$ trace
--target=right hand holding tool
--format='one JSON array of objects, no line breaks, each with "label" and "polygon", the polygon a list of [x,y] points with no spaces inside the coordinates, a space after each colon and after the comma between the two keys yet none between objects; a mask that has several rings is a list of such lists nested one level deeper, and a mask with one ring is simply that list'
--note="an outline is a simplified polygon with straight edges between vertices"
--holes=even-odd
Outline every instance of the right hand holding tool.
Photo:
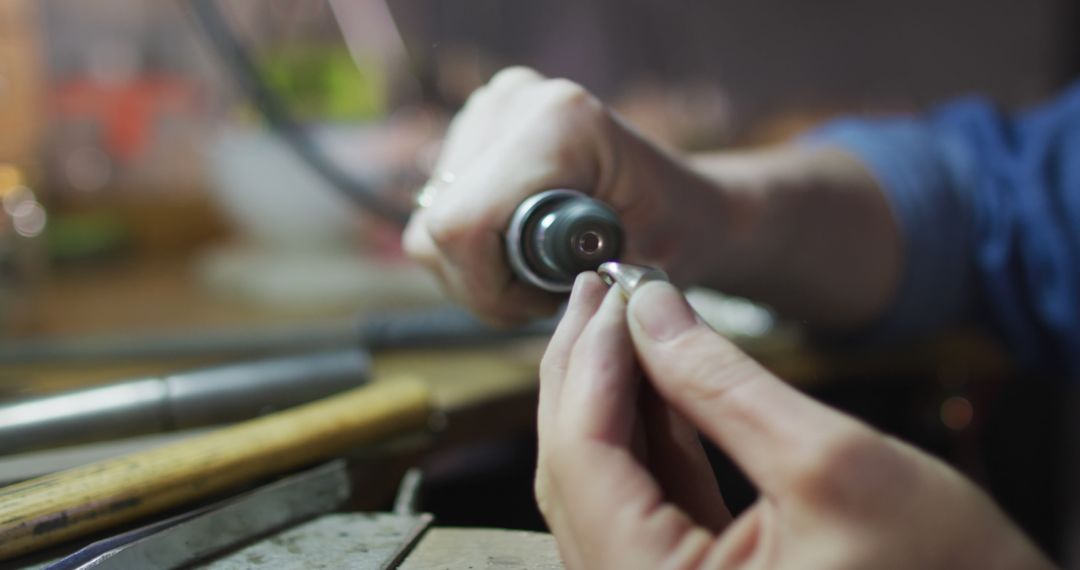
[{"label": "right hand holding tool", "polygon": [[[511,68],[498,73],[488,85],[476,91],[451,125],[432,180],[418,198],[420,206],[414,213],[405,232],[404,243],[410,255],[434,271],[450,293],[490,323],[513,324],[532,317],[551,314],[563,299],[515,277],[507,261],[503,240],[514,211],[527,198],[549,189],[575,189],[612,207],[621,222],[626,240],[620,260],[663,268],[677,282],[688,282],[693,251],[686,233],[702,226],[699,212],[717,212],[719,208],[701,204],[717,194],[708,190],[708,183],[675,157],[642,138],[580,86],[562,79],[547,79],[529,69]],[[715,216],[705,224],[716,224]]]}]

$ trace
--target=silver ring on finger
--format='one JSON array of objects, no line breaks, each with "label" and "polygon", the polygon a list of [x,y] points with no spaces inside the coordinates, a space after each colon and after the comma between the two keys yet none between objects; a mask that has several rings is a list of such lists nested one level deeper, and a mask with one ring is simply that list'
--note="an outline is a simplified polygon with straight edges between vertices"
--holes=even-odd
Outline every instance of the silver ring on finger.
[{"label": "silver ring on finger", "polygon": [[453,173],[444,171],[433,175],[417,192],[414,199],[416,207],[421,208],[427,208],[433,203],[439,192],[454,182],[456,177]]}]

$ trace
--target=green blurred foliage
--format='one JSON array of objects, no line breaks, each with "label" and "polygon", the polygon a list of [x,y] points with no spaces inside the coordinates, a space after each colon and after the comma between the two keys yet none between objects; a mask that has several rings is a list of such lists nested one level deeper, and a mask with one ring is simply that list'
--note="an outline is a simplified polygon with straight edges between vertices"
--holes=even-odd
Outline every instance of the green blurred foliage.
[{"label": "green blurred foliage", "polygon": [[286,102],[293,116],[302,121],[341,122],[369,120],[383,116],[387,111],[388,87],[387,75],[376,60],[355,61],[345,47],[338,45],[293,45],[278,49],[261,58],[259,68],[267,84]]}]

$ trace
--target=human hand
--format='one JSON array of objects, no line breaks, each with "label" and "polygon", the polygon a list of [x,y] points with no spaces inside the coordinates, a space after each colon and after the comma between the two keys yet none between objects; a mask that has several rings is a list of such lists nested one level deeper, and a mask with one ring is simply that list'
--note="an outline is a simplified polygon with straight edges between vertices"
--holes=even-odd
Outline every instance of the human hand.
[{"label": "human hand", "polygon": [[[540,447],[536,485],[538,501],[568,568],[1050,568],[1050,563],[983,493],[944,463],[807,397],[777,379],[699,321],[676,289],[664,283],[647,283],[632,295],[628,307],[616,291],[607,294],[595,274],[582,274],[576,283],[565,315],[542,361],[538,427]],[[732,521],[691,425],[725,450],[759,488],[759,500]],[[657,394],[649,396],[643,377]]]},{"label": "human hand", "polygon": [[692,259],[701,257],[686,234],[715,223],[715,218],[702,219],[702,213],[723,210],[707,202],[717,198],[708,181],[675,157],[644,140],[579,85],[560,79],[548,79],[526,68],[509,68],[474,93],[450,126],[431,184],[439,190],[430,197],[430,203],[413,213],[404,235],[405,250],[439,277],[447,291],[488,321],[506,325],[554,312],[562,299],[515,279],[506,261],[502,238],[514,210],[523,199],[547,189],[566,188],[582,191],[608,204],[620,215],[627,238],[623,260],[664,268],[678,283],[691,279]]}]

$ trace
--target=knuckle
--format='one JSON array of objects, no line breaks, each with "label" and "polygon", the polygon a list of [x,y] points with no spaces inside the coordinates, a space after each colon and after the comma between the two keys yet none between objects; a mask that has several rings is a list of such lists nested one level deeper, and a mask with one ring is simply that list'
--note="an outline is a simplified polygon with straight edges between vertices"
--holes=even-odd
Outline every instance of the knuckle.
[{"label": "knuckle", "polygon": [[543,477],[538,473],[534,481],[533,491],[536,502],[540,512],[546,516],[550,514],[551,506],[546,483]]},{"label": "knuckle", "polygon": [[414,219],[407,225],[405,230],[402,235],[402,246],[406,253],[414,258],[423,253],[423,244],[420,238],[420,232],[424,230],[420,227],[420,223]]},{"label": "knuckle", "polygon": [[490,99],[491,87],[486,85],[477,88],[472,91],[466,99],[464,104],[461,110],[453,119],[449,129],[451,131],[460,129],[459,124],[465,120],[465,118],[478,109],[484,107],[484,102]]},{"label": "knuckle", "polygon": [[534,474],[533,487],[534,493],[537,497],[549,495],[551,488],[550,476],[548,470],[548,458],[545,449],[541,448],[538,453],[536,459],[536,469]]},{"label": "knuckle", "polygon": [[744,397],[744,392],[736,389],[754,379],[761,369],[746,355],[709,330],[707,338],[699,332],[675,340],[670,348],[670,353],[679,357],[669,361],[679,363],[675,373],[659,380],[693,398],[713,402],[723,401],[725,408],[738,408],[750,403]]},{"label": "knuckle", "polygon": [[535,501],[539,511],[546,520],[550,520],[557,510],[559,502],[552,484],[547,476],[538,471],[534,481],[533,490]]},{"label": "knuckle", "polygon": [[498,89],[516,86],[525,83],[529,83],[542,80],[541,75],[533,69],[523,66],[512,66],[503,69],[494,74],[488,84],[494,89]]},{"label": "knuckle", "polygon": [[438,204],[432,207],[425,224],[427,232],[434,244],[441,249],[449,248],[463,240],[466,235],[468,228],[462,225],[455,217],[437,208]]},{"label": "knuckle", "polygon": [[579,100],[589,96],[588,91],[581,85],[570,80],[562,78],[555,78],[545,82],[545,89],[553,100],[570,102]]},{"label": "knuckle", "polygon": [[432,253],[426,249],[406,241],[403,249],[408,257],[418,263],[426,267],[430,265],[434,261]]},{"label": "knuckle", "polygon": [[[574,136],[564,138],[551,152],[549,159],[553,168],[559,172],[576,173],[591,172],[595,164],[593,147],[587,144],[582,144],[582,140],[592,140],[583,138],[578,133]],[[566,131],[568,134],[575,131]]]},{"label": "knuckle", "polygon": [[406,254],[411,258],[423,264],[430,264],[437,256],[425,234],[425,229],[420,222],[414,220],[409,225],[403,235],[402,246]]},{"label": "knuckle", "polygon": [[564,112],[571,112],[577,115],[594,113],[601,110],[602,106],[599,102],[590,92],[580,85],[569,80],[563,79],[553,79],[547,81],[544,87],[549,104]]},{"label": "knuckle", "polygon": [[906,480],[908,467],[893,447],[886,444],[882,437],[868,430],[853,430],[827,438],[824,444],[809,452],[801,461],[795,483],[800,497],[816,505],[835,511],[867,511],[882,503],[882,499],[888,496],[881,491],[894,486],[890,483]]},{"label": "knuckle", "polygon": [[542,357],[539,367],[539,373],[541,382],[550,379],[556,378],[564,373],[563,363],[548,349]]}]

